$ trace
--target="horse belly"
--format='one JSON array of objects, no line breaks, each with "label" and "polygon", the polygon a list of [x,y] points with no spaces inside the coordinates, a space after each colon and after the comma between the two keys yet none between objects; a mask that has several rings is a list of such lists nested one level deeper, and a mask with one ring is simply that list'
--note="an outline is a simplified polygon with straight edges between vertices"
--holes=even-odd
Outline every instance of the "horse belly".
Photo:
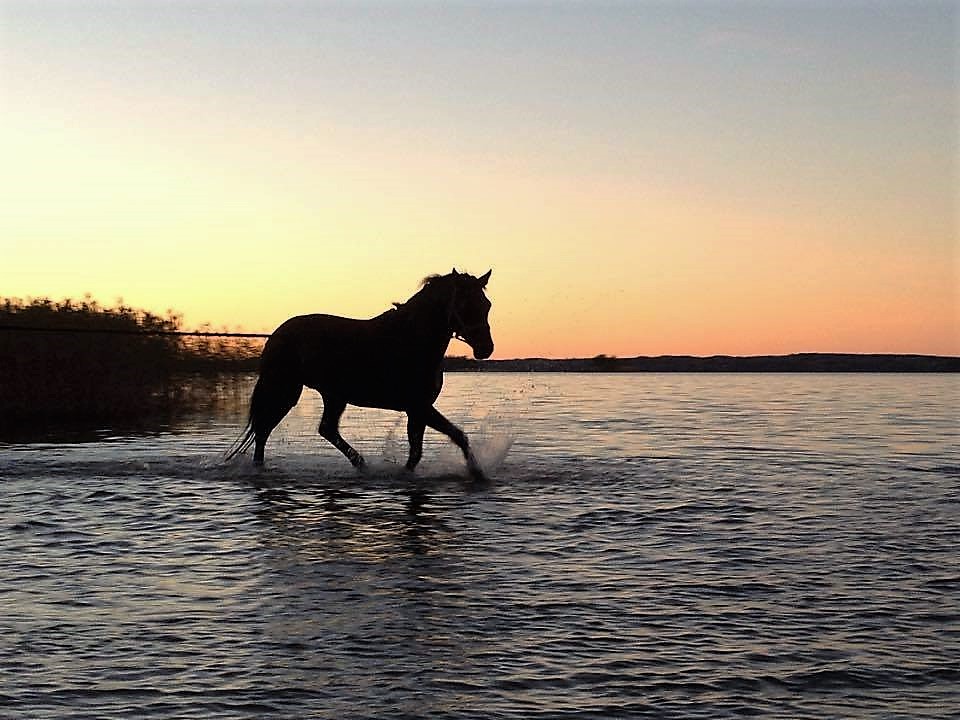
[{"label": "horse belly", "polygon": [[334,397],[356,406],[401,410],[405,410],[410,404],[410,384],[388,373],[372,371],[369,367],[365,373],[356,363],[334,364],[325,363],[318,367],[310,368],[304,384],[326,397]]},{"label": "horse belly", "polygon": [[358,374],[351,369],[343,372],[330,371],[305,384],[315,389],[323,395],[338,398],[354,406],[404,411],[417,407],[431,406],[439,394],[439,389],[433,381],[425,382],[423,378],[387,371]]},{"label": "horse belly", "polygon": [[442,385],[442,369],[438,366],[424,365],[424,359],[410,352],[410,347],[393,343],[373,332],[369,322],[326,316],[307,316],[301,319],[305,327],[298,328],[298,353],[303,384],[317,391],[323,396],[335,398],[357,406],[389,409],[402,411],[434,402]]}]

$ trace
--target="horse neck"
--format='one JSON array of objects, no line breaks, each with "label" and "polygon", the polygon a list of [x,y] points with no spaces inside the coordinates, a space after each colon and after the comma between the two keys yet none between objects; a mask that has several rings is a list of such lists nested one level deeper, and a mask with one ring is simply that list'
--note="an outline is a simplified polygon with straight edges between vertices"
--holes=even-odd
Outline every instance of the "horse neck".
[{"label": "horse neck", "polygon": [[403,307],[408,319],[409,325],[430,355],[436,355],[439,360],[443,358],[452,336],[452,329],[450,323],[449,301],[436,294],[427,294],[426,287],[410,299]]}]

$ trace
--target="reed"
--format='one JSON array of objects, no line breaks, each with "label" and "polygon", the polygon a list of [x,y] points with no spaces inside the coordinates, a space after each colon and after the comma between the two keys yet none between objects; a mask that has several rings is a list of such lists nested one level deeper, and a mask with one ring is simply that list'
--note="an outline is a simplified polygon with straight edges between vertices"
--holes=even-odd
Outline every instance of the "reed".
[{"label": "reed", "polygon": [[23,301],[11,298],[0,300],[0,367],[0,433],[42,424],[78,422],[106,425],[186,412],[209,400],[216,387],[215,376],[227,372],[255,371],[261,343],[246,338],[194,338],[156,334],[181,331],[182,318],[170,311],[165,317],[121,304],[106,308],[88,296],[82,301],[67,299],[57,302],[44,298]]}]

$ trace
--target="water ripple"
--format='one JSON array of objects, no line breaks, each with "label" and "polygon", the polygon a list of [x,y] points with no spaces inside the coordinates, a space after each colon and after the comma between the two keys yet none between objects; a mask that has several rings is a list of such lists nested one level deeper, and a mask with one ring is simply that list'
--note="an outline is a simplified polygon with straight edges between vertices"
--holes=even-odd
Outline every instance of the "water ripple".
[{"label": "water ripple", "polygon": [[[362,717],[506,718],[939,717],[960,703],[960,613],[958,455],[951,379],[655,377],[548,379],[514,415],[504,401],[530,376],[452,377],[447,411],[466,427],[495,469],[493,481],[480,487],[466,480],[461,459],[435,437],[416,478],[398,472],[394,417],[345,418],[344,433],[361,439],[374,470],[362,477],[314,436],[317,407],[306,403],[280,430],[265,469],[218,460],[242,421],[236,413],[146,438],[104,434],[92,443],[0,447],[0,558],[0,716],[13,718],[112,717],[245,718]],[[469,410],[491,406],[502,424]]]}]

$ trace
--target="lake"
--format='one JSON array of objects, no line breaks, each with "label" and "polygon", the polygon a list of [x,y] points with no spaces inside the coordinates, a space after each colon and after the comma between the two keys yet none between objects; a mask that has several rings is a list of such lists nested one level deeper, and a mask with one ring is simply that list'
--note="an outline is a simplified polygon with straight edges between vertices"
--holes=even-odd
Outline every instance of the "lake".
[{"label": "lake", "polygon": [[459,452],[429,429],[423,461],[414,478],[398,473],[406,454],[405,423],[396,414],[348,408],[341,431],[371,462],[363,476],[316,434],[321,404],[310,392],[270,439],[265,468],[253,468],[248,455],[224,464],[220,457],[242,430],[249,379],[204,411],[177,425],[134,435],[105,431],[90,437],[0,446],[0,716],[7,718],[679,718],[766,717],[941,718],[960,707],[960,375],[552,374],[449,373],[438,407],[467,431],[492,481],[480,487],[467,481]]}]

